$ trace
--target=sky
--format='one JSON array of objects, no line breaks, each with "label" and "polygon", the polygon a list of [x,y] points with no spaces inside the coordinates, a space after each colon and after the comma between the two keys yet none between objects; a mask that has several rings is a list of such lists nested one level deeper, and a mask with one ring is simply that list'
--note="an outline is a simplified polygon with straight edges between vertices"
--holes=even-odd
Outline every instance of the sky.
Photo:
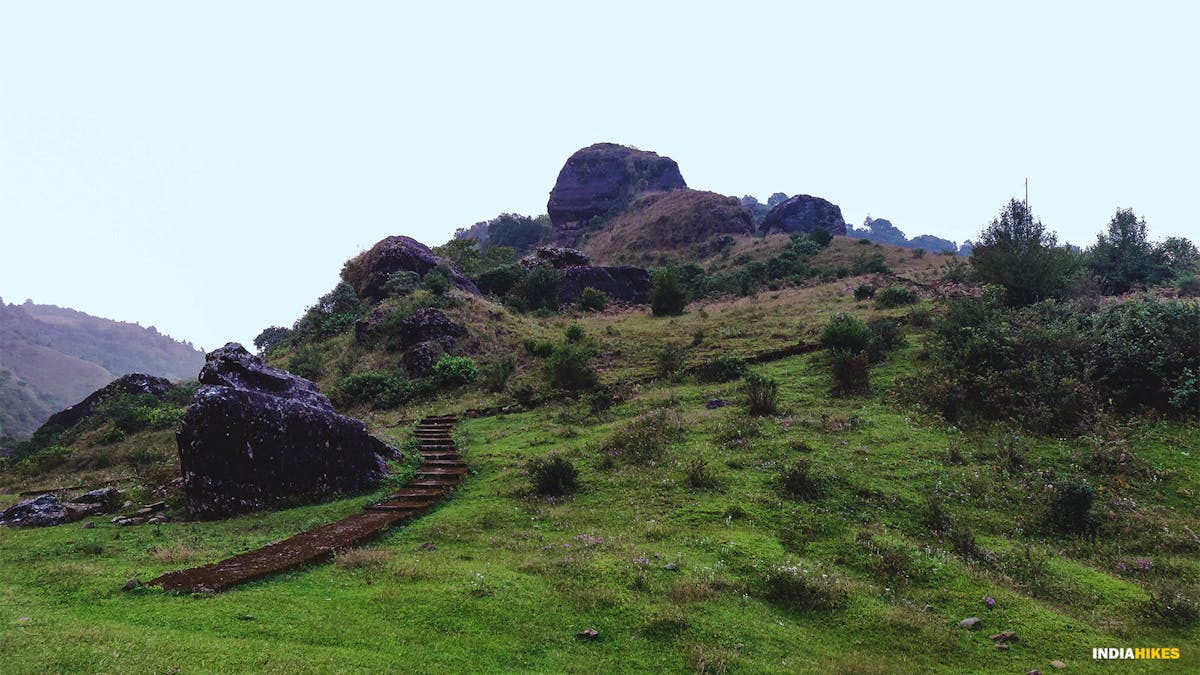
[{"label": "sky", "polygon": [[909,235],[932,234],[959,242],[976,236],[1011,198],[1029,193],[1030,208],[1063,241],[1089,245],[1119,207],[1145,216],[1151,237],[1200,236],[1193,204],[1200,146],[1198,2],[636,2],[574,3],[224,2],[0,2],[0,297],[9,303],[33,300],[148,326],[211,350],[233,340],[248,345],[263,327],[290,324],[337,282],[342,263],[387,235],[404,234],[437,246],[461,228],[506,212],[540,215],[562,163],[578,148],[607,140],[675,158],[690,187],[763,200],[775,192],[819,195],[839,205],[848,223],[884,217]]}]

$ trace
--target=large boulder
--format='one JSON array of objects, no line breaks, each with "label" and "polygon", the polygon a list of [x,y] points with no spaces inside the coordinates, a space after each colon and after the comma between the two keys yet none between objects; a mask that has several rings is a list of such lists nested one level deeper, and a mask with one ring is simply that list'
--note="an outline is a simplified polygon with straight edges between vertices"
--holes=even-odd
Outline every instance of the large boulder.
[{"label": "large boulder", "polygon": [[456,265],[438,256],[425,245],[407,236],[390,236],[375,244],[372,248],[348,261],[342,271],[342,277],[355,291],[359,297],[381,299],[387,296],[384,286],[392,274],[399,272],[412,272],[422,276],[440,265],[451,271],[452,280],[456,287],[464,291],[478,295],[479,291],[472,282],[463,275]]},{"label": "large boulder", "polygon": [[823,230],[833,235],[846,235],[846,225],[839,207],[824,199],[808,195],[798,195],[788,199],[772,208],[763,220],[761,228],[764,235],[777,232],[788,233],[806,233]]},{"label": "large boulder", "polygon": [[337,414],[327,398],[309,381],[267,366],[237,343],[231,343],[209,354],[200,375],[201,386],[187,412],[177,439],[187,505],[191,514],[202,517],[221,517],[266,507],[325,500],[339,494],[363,491],[375,487],[388,470],[384,459],[398,455],[396,450],[369,435],[363,422]]},{"label": "large boulder", "polygon": [[567,305],[577,302],[584,289],[591,287],[603,292],[610,301],[622,304],[645,304],[649,302],[652,285],[650,274],[644,269],[628,266],[601,267],[597,266],[582,266],[563,269],[560,285],[559,298],[560,304]]},{"label": "large boulder", "polygon": [[44,494],[34,498],[22,501],[0,512],[0,526],[21,527],[40,527],[56,525],[72,521],[72,515],[63,503],[56,497],[50,494]]},{"label": "large boulder", "polygon": [[566,161],[550,194],[547,209],[551,220],[558,232],[576,230],[590,218],[603,215],[626,204],[637,194],[648,192],[663,192],[687,187],[675,161],[657,154],[611,143],[599,143],[577,151]]},{"label": "large boulder", "polygon": [[401,322],[400,341],[400,346],[406,349],[414,345],[425,342],[437,342],[445,349],[450,348],[458,338],[466,333],[465,329],[452,321],[442,310],[434,308],[421,308]]},{"label": "large boulder", "polygon": [[99,403],[110,396],[123,395],[149,394],[161,400],[172,387],[172,383],[167,379],[139,373],[125,375],[97,390],[78,403],[51,416],[43,425],[41,429],[65,429],[73,426],[91,414]]}]

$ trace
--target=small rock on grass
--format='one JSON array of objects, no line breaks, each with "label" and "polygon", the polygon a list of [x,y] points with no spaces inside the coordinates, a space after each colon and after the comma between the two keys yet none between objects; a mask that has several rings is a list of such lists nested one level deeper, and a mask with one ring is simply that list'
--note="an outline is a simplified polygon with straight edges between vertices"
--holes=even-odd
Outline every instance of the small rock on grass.
[{"label": "small rock on grass", "polygon": [[140,580],[135,577],[127,581],[123,588],[124,591],[130,591],[138,588],[142,586]]},{"label": "small rock on grass", "polygon": [[1059,669],[1066,668],[1066,664],[1060,660],[1051,660],[1051,665],[1055,668]]},{"label": "small rock on grass", "polygon": [[1038,669],[1032,669],[1025,674],[1028,675],[1042,675],[1042,671]]},{"label": "small rock on grass", "polygon": [[1016,642],[1020,640],[1019,636],[1013,631],[1008,630],[989,636],[994,641],[1007,643],[1010,642]]},{"label": "small rock on grass", "polygon": [[978,630],[981,626],[982,620],[977,617],[969,617],[959,622],[959,627],[969,630]]},{"label": "small rock on grass", "polygon": [[594,640],[598,638],[599,634],[594,628],[589,628],[577,633],[577,636],[582,639],[589,640]]}]

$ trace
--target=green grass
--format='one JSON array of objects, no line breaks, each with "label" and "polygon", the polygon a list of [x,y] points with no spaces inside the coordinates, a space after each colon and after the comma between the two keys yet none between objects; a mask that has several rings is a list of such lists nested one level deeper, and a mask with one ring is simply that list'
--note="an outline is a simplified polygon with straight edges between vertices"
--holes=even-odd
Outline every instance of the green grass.
[{"label": "green grass", "polygon": [[[1041,532],[1033,521],[1042,471],[1087,470],[1088,440],[1028,439],[1024,471],[1006,475],[990,458],[996,434],[957,431],[890,402],[886,384],[911,367],[903,355],[873,371],[873,384],[884,392],[859,399],[831,399],[823,354],[815,354],[764,364],[763,371],[780,382],[781,413],[766,419],[749,419],[736,406],[708,412],[702,405],[721,385],[676,384],[646,387],[638,397],[595,419],[578,404],[462,421],[458,439],[475,473],[442,507],[355,553],[205,598],[119,589],[128,578],[213,561],[355,511],[373,495],[223,521],[134,528],[62,526],[43,530],[0,530],[0,671],[112,671],[346,670],[579,672],[584,670],[863,672],[1023,672],[1061,658],[1075,671],[1101,670],[1089,657],[1093,645],[1180,646],[1184,657],[1179,662],[1133,662],[1122,668],[1180,672],[1197,667],[1196,630],[1142,626],[1132,612],[1158,578],[1118,574],[1115,559],[1144,555],[1195,589],[1200,568],[1181,528],[1200,529],[1190,492],[1196,489],[1196,428],[1166,423],[1136,425],[1125,433],[1135,454],[1166,477],[1125,489],[1140,506],[1105,523],[1116,530],[1094,543]],[[791,562],[822,567],[848,589],[850,602],[839,610],[803,610],[774,603],[763,583],[770,566]],[[607,460],[606,440],[640,414],[665,406],[677,406],[687,431],[650,465]],[[920,525],[920,507],[929,492],[944,494],[953,517],[969,523],[992,562],[965,561]],[[525,471],[528,459],[562,453],[580,469],[581,491],[568,499],[534,498]],[[825,486],[820,498],[806,503],[783,497],[774,483],[782,462],[808,457]],[[1035,585],[1011,561],[1028,545],[1050,557]],[[685,481],[685,464],[701,455],[717,478],[716,488],[692,489]],[[1173,531],[1178,551],[1163,550],[1164,537],[1152,530],[1118,534],[1127,520]],[[899,575],[881,572],[881,550],[905,549],[908,561]],[[1009,628],[1022,637],[1008,652],[996,651],[987,635]],[[961,631],[956,622],[974,614],[985,619],[982,632]],[[943,460],[951,444],[960,447],[968,463],[948,466]],[[575,637],[587,627],[600,631],[595,642]],[[979,602],[985,594],[998,600],[991,612]]]},{"label": "green grass", "polygon": [[[668,341],[682,346],[687,367],[722,354],[744,356],[816,339],[825,321],[845,310],[862,319],[905,316],[912,308],[881,310],[852,298],[863,277],[692,305],[681,317],[653,318],[644,309],[539,318],[468,300],[447,311],[469,328],[479,366],[511,355],[517,369],[505,393],[462,387],[390,411],[351,410],[388,441],[403,446],[410,422],[426,414],[510,406],[515,412],[462,419],[455,434],[472,474],[452,496],[426,515],[335,559],[205,597],[120,589],[128,579],[218,560],[356,512],[387,489],[322,505],[259,513],[224,521],[118,528],[100,518],[93,530],[70,525],[38,530],[0,529],[0,672],[95,671],[687,672],[1052,672],[1051,660],[1063,660],[1071,672],[1191,672],[1200,667],[1200,635],[1195,624],[1153,625],[1138,612],[1152,592],[1177,585],[1194,597],[1200,592],[1199,431],[1197,425],[1154,420],[1106,421],[1088,435],[1072,438],[1019,436],[1006,427],[956,428],[904,404],[897,385],[920,367],[925,335],[908,325],[908,345],[872,369],[869,395],[832,398],[828,355],[820,351],[753,366],[779,383],[777,414],[749,418],[738,383],[700,384],[690,377],[658,378],[657,355]],[[170,431],[137,433],[111,446],[80,439],[71,454],[41,475],[0,476],[0,504],[27,487],[110,481],[133,486],[174,468]],[[514,383],[539,382],[541,360],[520,347],[525,338],[560,342],[568,324],[578,322],[598,348],[600,380],[616,394],[617,405],[597,414],[585,400],[562,399],[526,412],[511,404]],[[1102,528],[1095,540],[1057,534],[1043,524],[1052,484],[1081,477],[1099,488],[1095,511]],[[325,387],[345,373],[389,369],[397,356],[358,345],[346,333],[325,342]],[[561,455],[579,469],[580,490],[567,498],[536,498],[526,472],[530,460]],[[1092,646],[1180,647],[1179,661],[1092,662]],[[970,528],[979,552],[966,558],[922,516],[933,495],[958,529]],[[826,575],[808,602],[767,583],[781,564]],[[783,467],[807,459],[820,490],[807,500],[786,496],[778,483]],[[646,439],[646,415],[665,410],[679,418],[682,434],[663,433],[656,448],[632,452],[629,439]],[[911,277],[936,273],[928,255],[908,270],[900,257],[888,264]],[[1013,629],[1022,638],[1007,651],[997,650],[987,635]],[[840,241],[827,255],[835,262],[859,251]],[[977,633],[957,628],[970,615],[985,620]],[[1116,448],[1133,458],[1119,465],[1103,460]],[[733,405],[708,411],[704,403],[718,395]],[[120,458],[155,458],[152,471]],[[705,466],[704,481],[688,480],[698,460]],[[576,637],[588,627],[600,632],[596,641]]]}]

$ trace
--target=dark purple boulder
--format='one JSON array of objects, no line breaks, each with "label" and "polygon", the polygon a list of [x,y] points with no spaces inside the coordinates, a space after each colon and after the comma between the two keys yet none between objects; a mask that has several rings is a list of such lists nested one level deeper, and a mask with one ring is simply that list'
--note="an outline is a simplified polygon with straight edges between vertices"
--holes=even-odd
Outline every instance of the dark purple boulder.
[{"label": "dark purple boulder", "polygon": [[437,341],[426,341],[412,346],[404,352],[401,358],[401,364],[406,374],[412,378],[421,378],[431,375],[434,371],[434,366],[446,351],[445,346]]},{"label": "dark purple boulder", "polygon": [[466,330],[452,321],[442,310],[434,308],[421,308],[401,322],[400,343],[401,348],[407,348],[420,343],[433,341],[440,344],[446,349],[450,348],[459,337],[465,334]]},{"label": "dark purple boulder", "polygon": [[188,409],[177,439],[188,511],[199,517],[222,517],[266,507],[321,501],[343,493],[358,492],[373,488],[387,472],[386,458],[396,456],[398,451],[367,434],[363,422],[337,414],[327,398],[309,381],[267,366],[237,343],[231,343],[209,354],[199,377],[202,385]]},{"label": "dark purple boulder", "polygon": [[846,235],[846,225],[839,207],[824,199],[808,195],[798,195],[778,204],[768,212],[762,223],[761,229],[764,235],[777,232],[788,233],[805,233],[824,230],[833,235]]},{"label": "dark purple boulder", "polygon": [[91,394],[82,401],[51,416],[43,425],[42,429],[58,428],[63,429],[70,428],[92,413],[98,403],[105,398],[114,395],[150,394],[161,400],[172,387],[171,382],[166,379],[145,374],[136,373],[123,376]]},{"label": "dark purple boulder", "polygon": [[675,161],[657,154],[611,143],[599,143],[577,151],[569,158],[559,174],[547,206],[549,216],[556,229],[572,230],[592,217],[599,216],[624,205],[638,193],[667,191],[687,187]]},{"label": "dark purple boulder", "polygon": [[73,519],[71,513],[58,498],[50,494],[44,494],[37,497],[22,501],[0,512],[0,526],[21,527],[45,527],[69,522]]},{"label": "dark purple boulder", "polygon": [[461,290],[478,295],[479,291],[472,282],[463,275],[456,265],[438,256],[424,244],[405,236],[390,236],[377,243],[369,250],[348,261],[342,271],[342,279],[351,286],[359,297],[381,299],[387,296],[384,286],[393,273],[408,271],[423,276],[438,266],[444,266],[451,270],[453,283]]},{"label": "dark purple boulder", "polygon": [[649,302],[652,283],[649,273],[644,269],[628,266],[603,267],[595,266],[570,267],[563,270],[560,284],[559,301],[561,305],[575,304],[585,288],[592,287],[604,293],[610,301],[622,304],[645,304]]}]

